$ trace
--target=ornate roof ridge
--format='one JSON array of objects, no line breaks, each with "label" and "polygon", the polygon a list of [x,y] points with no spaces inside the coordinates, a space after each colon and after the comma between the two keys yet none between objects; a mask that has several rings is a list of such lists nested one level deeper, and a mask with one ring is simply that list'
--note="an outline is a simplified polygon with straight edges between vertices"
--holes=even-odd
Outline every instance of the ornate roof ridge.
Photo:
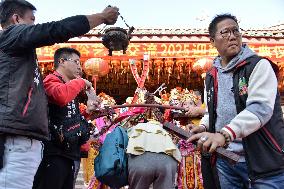
[{"label": "ornate roof ridge", "polygon": [[[151,27],[147,28],[143,27],[137,27],[132,34],[134,36],[144,36],[142,35],[149,36],[189,36],[193,35],[208,36],[209,34],[207,28],[193,28],[195,27],[189,28],[190,27],[182,28],[157,28]],[[284,36],[284,23],[283,23],[281,24],[280,24],[261,29],[253,28],[249,28],[243,29],[241,28],[243,35],[243,36],[254,37],[266,37],[279,38],[283,38]],[[91,30],[85,35],[88,36],[100,36],[101,28],[96,28]],[[123,28],[127,30],[129,28]],[[2,30],[1,28],[0,26],[0,30]]]},{"label": "ornate roof ridge", "polygon": [[[133,36],[140,35],[149,35],[153,36],[162,35],[176,35],[180,36],[193,35],[204,35],[208,36],[209,34],[207,29],[203,28],[136,28],[132,34]],[[241,29],[244,36],[261,37],[272,37],[279,38],[279,37],[283,38],[284,36],[284,26],[283,29],[271,29],[267,28],[261,29]],[[93,29],[86,35],[99,35],[99,32],[101,32],[101,29]]]},{"label": "ornate roof ridge", "polygon": [[273,30],[284,30],[284,23],[280,23],[282,24],[279,24],[268,27],[268,29]]},{"label": "ornate roof ridge", "polygon": [[[200,33],[204,34],[208,34],[208,33],[207,29],[197,28],[149,28],[144,28],[138,27],[140,28],[135,28],[134,32],[132,33],[135,35],[141,34],[142,35],[149,34],[153,34],[155,35],[160,34],[164,35],[165,34],[196,34]],[[87,34],[100,34],[98,33],[102,30],[100,29],[95,29],[97,28],[93,29]],[[127,28],[123,28],[127,30],[129,29]]]}]

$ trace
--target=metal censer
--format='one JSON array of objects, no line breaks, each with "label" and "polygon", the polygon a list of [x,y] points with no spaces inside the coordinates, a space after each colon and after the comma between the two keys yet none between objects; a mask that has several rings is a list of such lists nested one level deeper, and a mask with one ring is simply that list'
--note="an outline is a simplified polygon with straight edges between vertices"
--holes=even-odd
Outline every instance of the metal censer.
[{"label": "metal censer", "polygon": [[112,27],[105,29],[104,34],[102,34],[102,43],[109,51],[109,56],[112,56],[112,52],[114,51],[118,51],[122,50],[124,55],[125,53],[126,55],[126,51],[129,44],[129,42],[131,38],[131,34],[134,30],[135,29],[133,26],[131,27],[125,22],[124,18],[120,15],[120,17],[129,29],[127,33],[127,30],[119,27]]}]

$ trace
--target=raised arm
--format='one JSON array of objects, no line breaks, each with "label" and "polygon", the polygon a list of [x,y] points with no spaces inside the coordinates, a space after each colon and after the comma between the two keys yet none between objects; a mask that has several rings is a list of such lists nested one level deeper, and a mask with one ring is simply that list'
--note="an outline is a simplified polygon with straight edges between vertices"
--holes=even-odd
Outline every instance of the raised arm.
[{"label": "raised arm", "polygon": [[6,39],[3,43],[2,41],[0,48],[4,50],[15,49],[23,50],[31,48],[36,48],[44,46],[52,45],[56,43],[66,42],[71,38],[75,37],[80,36],[86,33],[91,29],[104,23],[107,24],[114,24],[116,21],[119,14],[118,12],[118,8],[114,7],[108,7],[101,12],[87,16],[81,15],[69,17],[59,21],[33,25],[27,25],[23,24],[19,25],[12,25],[2,32],[2,39]]}]

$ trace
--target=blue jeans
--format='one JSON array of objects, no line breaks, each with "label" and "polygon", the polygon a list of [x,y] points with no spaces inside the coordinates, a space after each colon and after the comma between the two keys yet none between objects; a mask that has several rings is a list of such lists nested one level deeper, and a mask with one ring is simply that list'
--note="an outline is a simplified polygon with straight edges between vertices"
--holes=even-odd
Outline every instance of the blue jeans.
[{"label": "blue jeans", "polygon": [[248,188],[257,189],[284,189],[284,173],[283,173],[273,176],[260,179],[257,180],[252,183],[250,181],[248,174],[247,166],[245,162],[240,162],[233,165],[224,159],[218,158],[217,161],[217,167],[220,184],[222,189],[244,189]]},{"label": "blue jeans", "polygon": [[40,141],[21,136],[7,136],[6,138],[4,155],[3,159],[4,161],[3,167],[0,171],[0,189],[32,189],[33,182],[35,174],[42,159],[42,151],[43,147]]}]

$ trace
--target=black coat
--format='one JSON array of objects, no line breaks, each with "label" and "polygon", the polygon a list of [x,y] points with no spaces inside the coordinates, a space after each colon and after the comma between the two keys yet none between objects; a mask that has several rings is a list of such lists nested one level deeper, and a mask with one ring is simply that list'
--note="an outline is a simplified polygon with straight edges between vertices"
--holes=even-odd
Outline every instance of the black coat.
[{"label": "black coat", "polygon": [[22,135],[38,139],[48,139],[48,126],[47,99],[44,90],[41,75],[38,68],[36,53],[35,49],[43,46],[52,45],[56,43],[65,42],[70,38],[82,35],[91,30],[86,16],[75,16],[64,19],[60,21],[34,25],[13,25],[1,31],[0,36],[0,132],[8,134],[13,134]]}]

